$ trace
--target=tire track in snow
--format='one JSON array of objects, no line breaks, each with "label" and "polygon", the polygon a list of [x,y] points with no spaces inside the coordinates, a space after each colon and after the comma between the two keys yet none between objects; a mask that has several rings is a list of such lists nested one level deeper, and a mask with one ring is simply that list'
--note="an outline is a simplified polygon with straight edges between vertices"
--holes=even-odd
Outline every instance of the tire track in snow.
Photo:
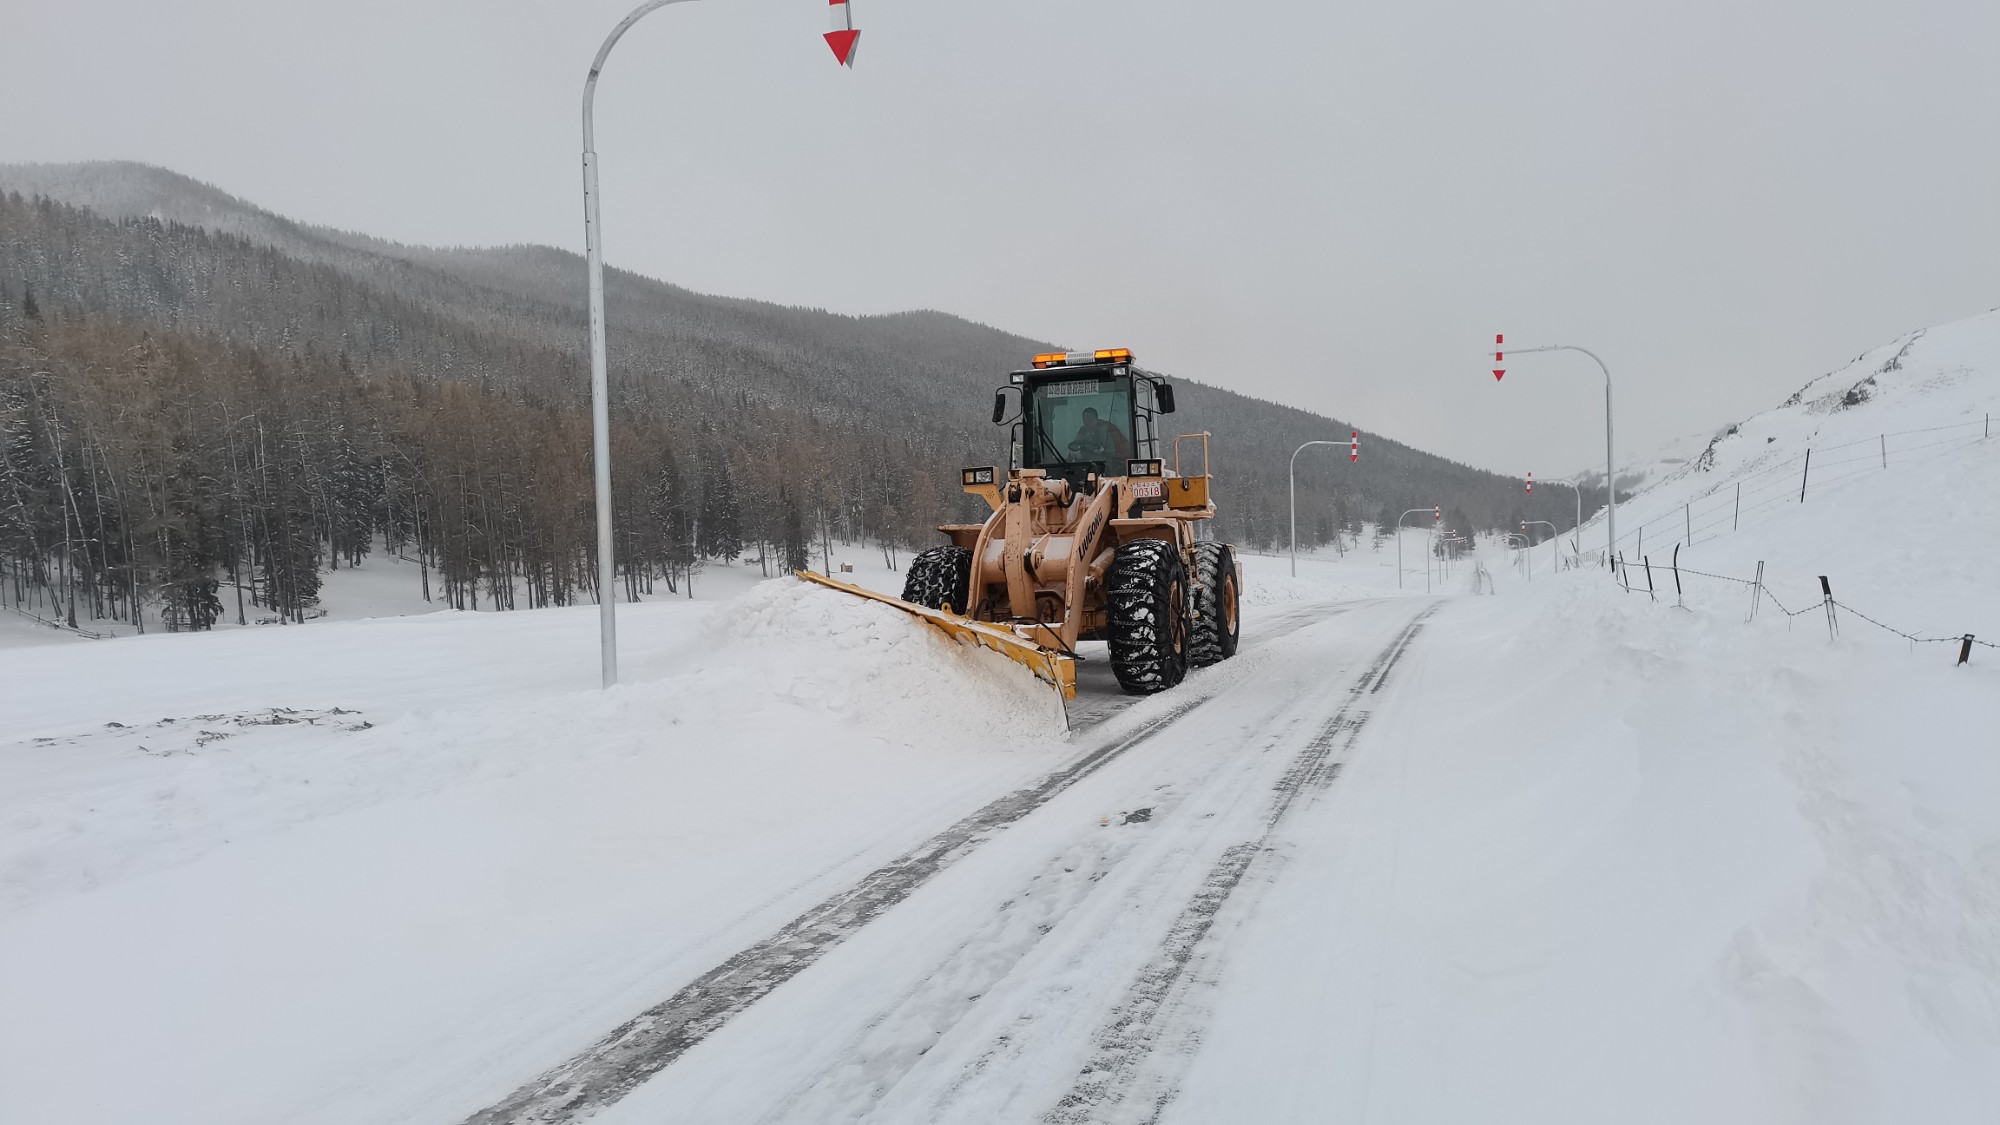
[{"label": "tire track in snow", "polygon": [[[1104,880],[1143,845],[1143,836],[1115,830],[1136,824],[1148,829],[1192,815],[1205,819],[1218,814],[1211,797],[1238,788],[1230,762],[1279,753],[1296,744],[1299,728],[1309,723],[1293,699],[1256,724],[1261,733],[1235,755],[1214,757],[1205,772],[1179,775],[1175,783],[1153,785],[1145,795],[1128,798],[1151,803],[1123,820],[1104,824],[1057,853],[999,903],[991,923],[978,926],[929,966],[918,982],[898,995],[846,1040],[832,1060],[805,1077],[776,1107],[756,1119],[764,1123],[872,1120],[882,1102],[931,1049],[1019,965],[1034,956],[1046,938],[1097,895]],[[968,1076],[984,1068],[996,1055],[991,1050],[970,1065]],[[1198,862],[1191,847],[1176,847],[1181,862]],[[1239,790],[1254,799],[1258,784],[1246,778]]]},{"label": "tire track in snow", "polygon": [[1206,695],[1183,702],[1122,737],[1088,753],[1031,785],[995,800],[786,924],[771,936],[739,952],[659,1004],[634,1017],[574,1057],[530,1081],[499,1102],[468,1117],[465,1125],[575,1121],[618,1101],[742,1011],[806,969],[847,938],[903,900],[939,872],[1066,789],[1147,740],[1213,697]]},{"label": "tire track in snow", "polygon": [[[1146,697],[1123,695],[1109,666],[1108,655],[1095,655],[1078,666],[1078,697],[1066,708],[1072,731],[1079,735],[1091,732]],[[1318,625],[1372,603],[1366,600],[1342,602],[1314,602],[1287,609],[1255,623],[1255,636],[1244,645],[1242,653],[1251,653],[1265,645],[1310,626]]]},{"label": "tire track in snow", "polygon": [[1175,918],[1158,949],[1138,973],[1093,1039],[1090,1056],[1061,1100],[1041,1118],[1049,1125],[1066,1125],[1103,1120],[1109,1113],[1122,1120],[1155,1121],[1176,1094],[1175,1076],[1200,1042],[1199,1020],[1174,1018],[1187,1003],[1185,984],[1200,966],[1198,950],[1220,913],[1257,858],[1271,850],[1271,838],[1301,796],[1311,799],[1337,779],[1345,753],[1355,743],[1372,713],[1358,706],[1382,687],[1436,606],[1419,613],[1350,688],[1348,700],[1326,721],[1273,787],[1274,797],[1258,837],[1224,849],[1193,896]]}]

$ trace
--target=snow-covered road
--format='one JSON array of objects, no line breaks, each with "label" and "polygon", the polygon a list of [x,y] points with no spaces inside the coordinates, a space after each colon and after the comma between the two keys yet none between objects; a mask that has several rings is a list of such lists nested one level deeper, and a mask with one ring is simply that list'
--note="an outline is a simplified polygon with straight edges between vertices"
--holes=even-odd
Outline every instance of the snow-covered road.
[{"label": "snow-covered road", "polygon": [[[1393,599],[1351,606],[1254,648],[1125,717],[1054,779],[1007,798],[861,882],[865,893],[897,892],[881,909],[838,908],[812,913],[731,965],[728,980],[690,988],[474,1120],[572,1121],[617,1101],[594,1120],[607,1122],[908,1120],[1139,1120],[1170,1099],[1206,1021],[1205,987],[1229,952],[1217,926],[1259,896],[1280,853],[1287,813],[1318,798],[1335,779],[1433,602]],[[714,985],[754,993],[755,1004],[728,1004],[725,1023]]]}]

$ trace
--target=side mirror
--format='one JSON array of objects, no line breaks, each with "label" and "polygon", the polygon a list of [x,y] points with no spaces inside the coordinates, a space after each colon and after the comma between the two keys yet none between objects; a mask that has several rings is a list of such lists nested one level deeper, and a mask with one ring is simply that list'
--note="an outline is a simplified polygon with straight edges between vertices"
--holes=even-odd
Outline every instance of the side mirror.
[{"label": "side mirror", "polygon": [[1007,404],[1005,391],[996,391],[992,411],[992,424],[999,425],[1005,417]]},{"label": "side mirror", "polygon": [[1171,414],[1175,412],[1175,400],[1172,385],[1163,383],[1158,386],[1157,392],[1160,414]]}]

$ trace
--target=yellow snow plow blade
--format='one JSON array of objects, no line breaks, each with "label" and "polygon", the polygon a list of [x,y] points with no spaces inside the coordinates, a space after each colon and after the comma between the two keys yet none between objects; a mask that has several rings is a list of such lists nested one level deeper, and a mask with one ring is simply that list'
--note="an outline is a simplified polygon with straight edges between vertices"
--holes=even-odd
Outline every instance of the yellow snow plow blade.
[{"label": "yellow snow plow blade", "polygon": [[922,606],[807,570],[799,570],[794,573],[799,578],[885,604],[926,621],[961,643],[969,643],[998,653],[1026,667],[1039,679],[1057,689],[1066,702],[1075,698],[1075,658],[1050,650],[1020,637],[1005,627]]}]

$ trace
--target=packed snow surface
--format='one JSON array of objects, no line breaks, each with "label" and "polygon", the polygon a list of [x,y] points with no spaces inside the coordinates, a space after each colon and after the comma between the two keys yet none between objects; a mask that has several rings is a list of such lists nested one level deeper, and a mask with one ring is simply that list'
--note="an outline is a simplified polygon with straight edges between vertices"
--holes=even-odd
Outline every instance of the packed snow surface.
[{"label": "packed snow surface", "polygon": [[[5,1120],[81,1122],[459,1122],[572,1064],[610,1078],[595,1121],[1989,1122],[2000,1102],[2000,315],[1897,340],[1739,426],[1621,508],[1618,580],[1492,544],[1432,573],[1410,535],[1399,592],[1394,545],[1299,560],[1245,555],[1245,648],[1174,691],[1127,706],[1098,681],[1063,711],[1026,673],[887,609],[787,579],[755,582],[731,567],[718,599],[625,606],[624,687],[596,691],[595,609],[328,620],[289,628],[0,646],[0,1100]],[[721,965],[771,984],[645,1066],[605,1043],[640,1043],[690,1003],[687,988]],[[894,590],[899,576],[854,551],[852,577]],[[1587,565],[1605,535],[1601,517],[1577,536]],[[824,919],[796,945],[769,945],[801,919]]]}]

